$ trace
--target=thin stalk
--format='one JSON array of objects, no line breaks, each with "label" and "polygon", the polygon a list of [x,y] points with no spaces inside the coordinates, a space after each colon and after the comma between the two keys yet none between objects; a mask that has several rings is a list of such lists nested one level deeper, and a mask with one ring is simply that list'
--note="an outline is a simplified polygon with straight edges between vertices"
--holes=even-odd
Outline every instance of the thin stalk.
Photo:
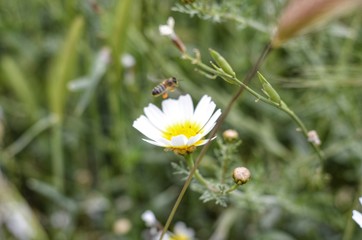
[{"label": "thin stalk", "polygon": [[[216,76],[219,76],[242,87],[247,91],[254,96],[259,100],[263,102],[273,106],[281,110],[289,115],[292,119],[299,127],[303,135],[307,138],[308,138],[308,130],[298,116],[284,103],[277,103],[261,95],[246,85],[246,84],[235,77],[233,77],[223,72],[218,71],[193,58],[190,56],[185,54],[184,57],[185,58],[192,61],[193,62],[199,67],[203,70],[213,74]],[[322,160],[323,162],[324,156],[319,147],[319,146],[312,142],[309,142],[312,147],[317,154],[321,162]]]},{"label": "thin stalk", "polygon": [[53,161],[53,180],[54,184],[61,193],[64,189],[64,181],[63,183],[64,175],[64,168],[63,155],[63,151],[62,146],[63,148],[62,137],[63,137],[62,130],[62,126],[61,122],[57,122],[53,127],[51,133],[51,153]]},{"label": "thin stalk", "polygon": [[[296,123],[299,127],[301,131],[306,138],[308,138],[308,130],[298,116],[284,104],[283,103],[281,107],[277,107],[289,115]],[[320,149],[319,146],[312,142],[309,142],[312,147],[317,154],[321,162],[323,161],[324,157],[324,155]],[[285,105],[285,107],[283,106]]]},{"label": "thin stalk", "polygon": [[48,116],[48,117],[41,119],[37,122],[19,137],[18,139],[5,149],[5,159],[7,160],[11,158],[12,158],[19,153],[34,139],[41,133],[49,128],[54,124],[56,123],[56,120],[54,116]]},{"label": "thin stalk", "polygon": [[206,153],[210,146],[211,140],[216,134],[218,130],[226,118],[234,104],[241,95],[245,88],[244,86],[246,86],[250,83],[251,79],[255,76],[259,68],[265,59],[272,49],[269,42],[265,47],[257,61],[253,66],[249,72],[245,77],[243,82],[244,84],[240,86],[239,90],[237,92],[232,98],[229,102],[225,110],[221,116],[213,130],[211,131],[209,140],[202,148],[193,168],[192,168],[188,177],[185,182],[175,203],[168,218],[162,233],[159,240],[161,240],[168,229],[175,213],[187,189],[191,182],[192,178]]},{"label": "thin stalk", "polygon": [[[212,188],[210,183],[202,176],[198,170],[196,170],[194,175],[196,179],[197,180],[211,191],[218,191]],[[191,169],[194,167],[194,162],[192,154],[188,154],[184,156],[187,164],[190,170]]]},{"label": "thin stalk", "polygon": [[221,183],[224,183],[225,181],[226,176],[229,165],[230,160],[230,149],[226,147],[223,145],[220,146],[223,152],[223,156],[224,154],[225,156],[222,161],[222,164],[221,169],[222,167],[221,176],[221,180],[220,178]]},{"label": "thin stalk", "polygon": [[227,190],[226,189],[225,193],[229,193],[237,189],[239,186],[238,184],[235,184]]},{"label": "thin stalk", "polygon": [[[344,231],[342,240],[351,240],[353,236],[353,232],[355,228],[356,223],[353,220],[351,216],[353,209],[357,209],[359,205],[359,201],[358,200],[361,195],[362,197],[362,177],[360,177],[359,181],[359,185],[358,192],[357,190],[355,195],[354,193],[355,199],[355,200],[352,205],[348,215],[348,219],[346,223],[345,229]],[[362,170],[362,167],[359,168]]]}]

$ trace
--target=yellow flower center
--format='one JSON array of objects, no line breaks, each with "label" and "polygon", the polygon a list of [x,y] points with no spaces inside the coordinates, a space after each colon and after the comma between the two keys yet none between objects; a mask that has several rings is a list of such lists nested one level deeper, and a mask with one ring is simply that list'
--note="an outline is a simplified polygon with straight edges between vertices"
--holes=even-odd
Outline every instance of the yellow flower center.
[{"label": "yellow flower center", "polygon": [[194,122],[186,121],[186,122],[174,124],[167,127],[163,133],[163,138],[170,140],[174,137],[179,135],[183,135],[189,138],[202,133],[202,130],[200,125]]},{"label": "yellow flower center", "polygon": [[178,235],[174,235],[170,237],[170,240],[187,240],[191,239],[187,236],[182,234],[176,234]]},{"label": "yellow flower center", "polygon": [[[178,136],[179,135],[183,135],[187,137],[188,138],[190,138],[197,135],[198,134],[202,134],[203,131],[200,125],[194,122],[188,121],[180,123],[179,123],[168,126],[163,133],[163,138],[170,140],[174,137]],[[183,155],[188,154],[194,151],[197,145],[200,143],[201,139],[200,140],[192,145],[188,146],[181,146],[175,147],[169,146],[171,147],[166,148],[166,150],[171,150],[175,152],[177,154]]]}]

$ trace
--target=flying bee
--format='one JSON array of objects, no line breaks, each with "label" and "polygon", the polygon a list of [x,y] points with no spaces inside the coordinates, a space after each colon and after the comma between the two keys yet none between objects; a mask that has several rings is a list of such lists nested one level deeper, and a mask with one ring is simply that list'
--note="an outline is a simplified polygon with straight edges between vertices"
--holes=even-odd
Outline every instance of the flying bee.
[{"label": "flying bee", "polygon": [[153,88],[152,93],[152,95],[156,97],[162,95],[163,98],[167,98],[168,96],[168,91],[173,92],[178,85],[178,81],[175,77],[171,77],[162,81],[160,84]]}]

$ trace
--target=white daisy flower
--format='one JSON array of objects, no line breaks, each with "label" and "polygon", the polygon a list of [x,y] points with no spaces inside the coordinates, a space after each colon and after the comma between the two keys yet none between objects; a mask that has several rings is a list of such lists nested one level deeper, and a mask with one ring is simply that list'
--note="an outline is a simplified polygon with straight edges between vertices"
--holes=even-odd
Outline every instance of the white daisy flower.
[{"label": "white daisy flower", "polygon": [[177,35],[174,30],[175,22],[175,20],[171,17],[169,17],[166,25],[160,25],[159,27],[159,31],[162,36],[166,36],[170,38],[177,48],[183,53],[187,52],[186,51],[186,48],[183,42]]},{"label": "white daisy flower", "polygon": [[[352,218],[362,229],[362,213],[359,212],[355,210],[353,210],[352,213],[353,213]],[[359,200],[362,205],[362,197],[360,197]]]},{"label": "white daisy flower", "polygon": [[158,222],[153,212],[149,210],[148,210],[144,212],[141,216],[142,219],[145,223],[147,227],[149,227],[154,226],[158,224]]},{"label": "white daisy flower", "polygon": [[172,17],[169,17],[167,21],[167,24],[165,25],[161,25],[159,26],[159,30],[160,34],[165,36],[169,36],[171,37],[175,35],[174,29],[175,21]]},{"label": "white daisy flower", "polygon": [[185,223],[181,222],[177,222],[174,227],[173,235],[171,235],[170,240],[191,240],[195,239],[195,232],[192,228],[188,228]]},{"label": "white daisy flower", "polygon": [[148,138],[143,140],[154,145],[166,148],[166,150],[171,150],[178,154],[183,155],[193,152],[197,146],[204,145],[210,140],[204,138],[213,128],[216,124],[217,120],[221,114],[221,110],[219,109],[214,112],[216,106],[209,96],[205,95],[202,97],[195,110],[190,95],[179,96],[179,99],[167,99],[162,102],[162,110],[150,103],[144,110],[146,116],[142,115],[136,120],[134,121],[133,126],[135,128]]}]

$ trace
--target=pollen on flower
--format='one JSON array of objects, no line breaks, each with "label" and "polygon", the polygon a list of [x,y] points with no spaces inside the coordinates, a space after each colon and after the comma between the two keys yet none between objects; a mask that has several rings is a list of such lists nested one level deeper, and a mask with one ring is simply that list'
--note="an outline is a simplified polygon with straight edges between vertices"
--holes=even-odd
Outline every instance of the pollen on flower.
[{"label": "pollen on flower", "polygon": [[170,237],[170,240],[190,240],[190,237],[185,235],[177,234],[179,235],[174,235]]},{"label": "pollen on flower", "polygon": [[[162,135],[164,139],[170,140],[174,137],[178,136],[183,135],[188,139],[198,134],[202,134],[204,132],[203,131],[202,127],[198,124],[194,122],[189,121],[185,121],[185,122],[173,124],[167,127],[166,128]],[[203,137],[193,145],[173,146],[167,147],[166,150],[170,150],[177,154],[182,155],[188,154],[192,152],[196,149],[195,145],[200,145],[199,144],[203,141]]]},{"label": "pollen on flower", "polygon": [[200,134],[203,132],[201,126],[195,122],[187,121],[186,122],[178,123],[168,126],[164,132],[163,133],[163,137],[169,140],[171,140],[173,136],[174,137],[179,135],[183,135],[189,138],[196,135],[196,134]]}]

